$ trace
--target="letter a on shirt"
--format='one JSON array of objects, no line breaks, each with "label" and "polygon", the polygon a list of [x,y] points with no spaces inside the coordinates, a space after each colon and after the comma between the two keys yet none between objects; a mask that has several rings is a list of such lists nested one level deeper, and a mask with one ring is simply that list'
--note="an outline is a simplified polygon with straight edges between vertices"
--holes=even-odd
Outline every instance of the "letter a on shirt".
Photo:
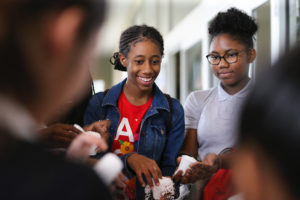
[{"label": "letter a on shirt", "polygon": [[[124,136],[128,136],[129,140],[129,141],[133,143],[134,141],[133,133],[132,132],[129,122],[128,118],[123,117],[121,122],[120,122],[117,132],[117,136],[116,134],[115,140],[118,140],[120,135]],[[123,131],[124,127],[125,125],[126,131]]]}]

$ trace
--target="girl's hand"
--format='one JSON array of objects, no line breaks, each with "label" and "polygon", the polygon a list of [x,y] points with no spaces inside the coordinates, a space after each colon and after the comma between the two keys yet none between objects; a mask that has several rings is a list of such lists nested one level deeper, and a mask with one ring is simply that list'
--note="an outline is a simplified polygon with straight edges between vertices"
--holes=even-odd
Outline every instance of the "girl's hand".
[{"label": "girl's hand", "polygon": [[[181,180],[183,172],[184,171],[180,170],[175,174],[174,174],[172,178],[174,182],[178,183],[179,181],[181,184]],[[181,161],[181,155],[180,157],[177,157],[176,161],[177,163],[177,167],[175,171],[176,172],[179,165]]]},{"label": "girl's hand", "polygon": [[48,146],[52,148],[67,148],[75,137],[81,132],[72,125],[66,124],[59,124],[59,123],[50,126],[41,130],[40,131],[40,135],[42,142],[43,142]]},{"label": "girl's hand", "polygon": [[91,124],[84,127],[84,130],[87,131],[94,131],[100,133],[101,137],[102,138],[106,141],[108,141],[108,139],[110,135],[109,131],[108,133],[108,129],[110,126],[110,120],[100,120],[102,121],[97,121]]},{"label": "girl's hand", "polygon": [[118,176],[114,179],[113,183],[117,188],[124,189],[126,187],[126,183],[127,179],[125,175],[121,172],[120,172]]},{"label": "girl's hand", "polygon": [[132,170],[134,171],[142,187],[145,187],[146,185],[143,179],[143,175],[144,175],[151,189],[153,189],[153,179],[157,187],[158,185],[159,187],[159,178],[162,178],[162,174],[160,169],[154,160],[150,159],[145,156],[141,155],[137,153],[134,153],[127,158],[127,163]]},{"label": "girl's hand", "polygon": [[221,166],[220,158],[215,154],[208,154],[203,161],[204,162],[197,162],[190,165],[190,169],[187,170],[185,174],[181,179],[181,183],[185,184],[188,183],[193,183],[197,181],[198,180],[206,180],[210,179],[213,175]]},{"label": "girl's hand", "polygon": [[203,163],[208,165],[210,166],[216,171],[221,168],[221,158],[216,154],[209,154],[204,158]]},{"label": "girl's hand", "polygon": [[89,157],[90,150],[92,146],[92,145],[96,145],[101,151],[103,151],[107,150],[108,147],[106,143],[103,139],[92,136],[91,135],[79,134],[72,142],[67,150],[67,158],[77,161],[86,162],[86,161]]},{"label": "girl's hand", "polygon": [[217,171],[212,167],[202,162],[196,162],[192,164],[190,164],[190,168],[186,170],[185,174],[182,177],[182,172],[181,170],[175,174],[173,178],[175,182],[176,181],[179,182],[182,184],[194,183],[199,180],[207,180]]}]

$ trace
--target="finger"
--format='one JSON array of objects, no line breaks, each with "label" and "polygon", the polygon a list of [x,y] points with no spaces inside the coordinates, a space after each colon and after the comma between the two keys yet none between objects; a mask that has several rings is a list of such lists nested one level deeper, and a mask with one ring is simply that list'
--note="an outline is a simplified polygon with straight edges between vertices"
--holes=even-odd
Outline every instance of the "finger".
[{"label": "finger", "polygon": [[80,145],[88,145],[90,146],[95,145],[103,151],[107,150],[108,147],[106,143],[103,139],[100,138],[100,139],[96,137],[89,135],[80,134],[78,137],[80,137],[81,142],[82,144]]},{"label": "finger", "polygon": [[208,166],[209,163],[207,159],[205,159],[201,162],[204,164],[207,164]]},{"label": "finger", "polygon": [[79,133],[75,133],[75,132],[63,129],[60,129],[54,132],[55,137],[56,136],[59,136],[71,139],[71,140],[75,138],[78,134]]},{"label": "finger", "polygon": [[159,180],[160,176],[159,178],[159,174],[158,170],[161,171],[155,167],[157,166],[154,166],[150,171],[151,174],[153,179],[156,186],[159,186],[160,184]]},{"label": "finger", "polygon": [[179,170],[173,177],[174,182],[180,182],[181,180],[181,179],[183,172],[182,170]]},{"label": "finger", "polygon": [[84,130],[87,131],[92,131],[100,133],[104,133],[108,130],[105,128],[101,126],[103,125],[96,124],[99,122],[96,122],[92,124],[84,127]]},{"label": "finger", "polygon": [[103,123],[101,123],[104,127],[109,128],[110,127],[111,121],[109,119],[107,119],[105,120],[99,121]]},{"label": "finger", "polygon": [[87,125],[82,128],[86,131],[92,131],[93,127],[93,125],[91,124],[89,125]]},{"label": "finger", "polygon": [[213,160],[209,160],[209,165],[212,166],[214,165],[215,159]]},{"label": "finger", "polygon": [[187,171],[182,178],[181,181],[182,184],[192,183],[193,182],[192,179],[194,177],[191,173],[191,171]]},{"label": "finger", "polygon": [[162,173],[160,168],[156,163],[155,161],[155,169],[157,173],[158,177],[158,178],[162,178]]},{"label": "finger", "polygon": [[181,161],[181,156],[176,158],[178,159],[177,160],[176,159],[178,166]]},{"label": "finger", "polygon": [[58,124],[60,128],[61,128],[67,131],[71,131],[77,134],[80,134],[82,132],[80,130],[76,128],[72,125],[68,124]]},{"label": "finger", "polygon": [[128,178],[121,172],[119,175],[120,180],[125,183],[127,182]]},{"label": "finger", "polygon": [[101,120],[103,121],[98,121],[93,123],[89,125],[84,127],[85,130],[88,131],[95,131],[100,133],[104,133],[107,132],[110,125],[110,120]]},{"label": "finger", "polygon": [[146,171],[145,169],[143,173],[145,177],[147,182],[151,189],[153,189],[153,185],[152,176],[149,174],[151,174],[150,170],[149,172],[147,168]]},{"label": "finger", "polygon": [[187,184],[188,182],[188,181],[187,177],[183,176],[181,179],[181,183],[183,184]]},{"label": "finger", "polygon": [[125,177],[121,172],[115,179],[114,181],[117,187],[118,188],[122,189],[126,187],[125,180],[126,182]]},{"label": "finger", "polygon": [[136,175],[141,186],[144,187],[145,187],[145,183],[142,177],[142,175],[140,171],[137,173],[136,174]]},{"label": "finger", "polygon": [[188,166],[191,168],[193,168],[201,165],[203,164],[199,162],[196,162],[192,163]]},{"label": "finger", "polygon": [[93,136],[92,135],[93,139],[94,141],[95,139],[97,147],[102,151],[106,151],[108,147],[107,143],[102,139],[100,137],[100,139]]},{"label": "finger", "polygon": [[110,126],[111,122],[109,119],[105,119],[107,120],[103,120],[101,121],[105,122],[108,127]]},{"label": "finger", "polygon": [[193,170],[192,172],[192,169],[186,169],[184,176],[185,174],[185,176],[188,175],[192,174]]}]

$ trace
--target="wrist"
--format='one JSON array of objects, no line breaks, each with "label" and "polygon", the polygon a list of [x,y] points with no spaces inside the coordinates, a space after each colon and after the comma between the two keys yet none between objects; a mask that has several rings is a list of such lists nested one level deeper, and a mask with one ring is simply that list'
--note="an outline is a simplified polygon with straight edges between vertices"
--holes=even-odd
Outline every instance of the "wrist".
[{"label": "wrist", "polygon": [[176,158],[180,157],[184,155],[191,156],[189,157],[193,157],[196,158],[194,156],[188,153],[184,152],[180,152],[178,153]]}]

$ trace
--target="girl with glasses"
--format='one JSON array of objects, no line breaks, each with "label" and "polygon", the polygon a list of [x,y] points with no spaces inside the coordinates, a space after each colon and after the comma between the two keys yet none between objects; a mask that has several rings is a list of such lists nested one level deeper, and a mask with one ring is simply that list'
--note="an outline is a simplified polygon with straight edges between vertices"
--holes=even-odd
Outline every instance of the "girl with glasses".
[{"label": "girl with glasses", "polygon": [[[210,42],[209,53],[207,57],[209,63],[215,76],[221,81],[217,86],[209,90],[192,92],[188,97],[185,103],[185,120],[186,136],[181,150],[181,154],[186,154],[200,159],[182,177],[179,171],[174,178],[182,183],[192,183],[201,180],[208,183],[203,193],[204,199],[226,199],[233,194],[229,184],[223,185],[219,185],[220,192],[215,187],[216,180],[214,177],[222,176],[226,180],[230,178],[230,171],[221,171],[225,168],[228,168],[229,160],[231,156],[232,149],[235,145],[236,137],[236,130],[235,123],[237,114],[241,104],[248,93],[251,83],[250,79],[248,75],[249,70],[249,66],[254,60],[256,56],[256,52],[253,46],[253,36],[257,30],[257,26],[254,20],[249,16],[243,12],[235,8],[231,8],[225,12],[219,12],[209,25]],[[178,162],[181,160],[179,156]]]}]

